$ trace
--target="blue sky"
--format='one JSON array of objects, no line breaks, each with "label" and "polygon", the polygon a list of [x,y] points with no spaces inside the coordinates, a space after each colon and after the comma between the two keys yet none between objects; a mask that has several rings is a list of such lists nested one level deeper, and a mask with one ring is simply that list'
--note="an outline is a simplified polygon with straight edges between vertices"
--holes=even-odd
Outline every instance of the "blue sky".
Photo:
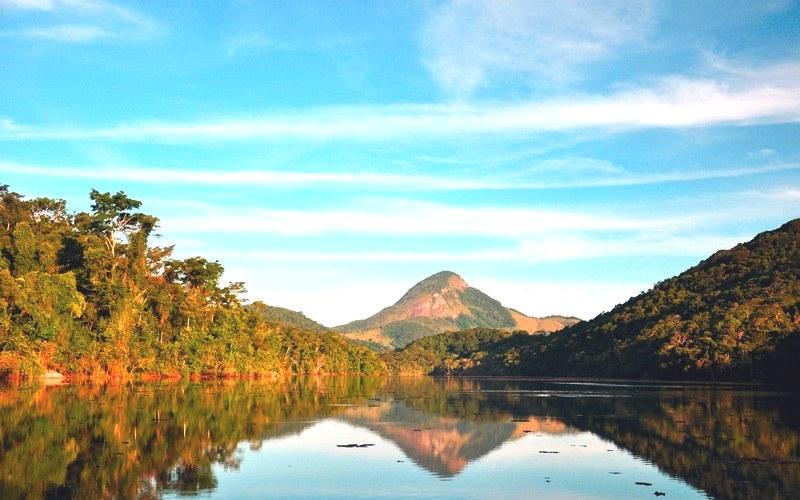
[{"label": "blue sky", "polygon": [[124,190],[161,219],[159,245],[175,244],[177,256],[202,255],[224,263],[227,279],[247,281],[250,298],[300,310],[330,326],[363,317],[396,300],[411,285],[431,273],[448,268],[507,305],[531,314],[573,314],[588,318],[723,249],[800,215],[800,4],[782,1],[674,2],[649,1],[557,2],[388,1],[270,2],[116,2],[96,0],[0,0],[0,181],[29,196],[64,197],[73,209],[87,209],[89,189]]}]

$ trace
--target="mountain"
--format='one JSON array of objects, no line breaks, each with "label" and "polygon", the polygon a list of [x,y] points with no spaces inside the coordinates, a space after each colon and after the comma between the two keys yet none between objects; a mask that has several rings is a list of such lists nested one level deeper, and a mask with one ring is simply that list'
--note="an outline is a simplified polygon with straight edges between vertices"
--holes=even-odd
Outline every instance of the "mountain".
[{"label": "mountain", "polygon": [[257,301],[247,307],[256,312],[264,319],[268,321],[290,327],[294,327],[305,331],[317,333],[326,333],[331,331],[331,329],[309,318],[300,312],[276,306],[271,306],[259,301]]},{"label": "mountain", "polygon": [[556,335],[536,337],[506,334],[496,339],[484,333],[466,343],[458,335],[413,344],[405,348],[415,360],[424,360],[436,370],[457,373],[482,373],[528,375],[737,380],[766,380],[788,383],[800,378],[800,219],[795,219],[775,230],[762,233],[749,242],[718,252],[677,276],[656,284],[650,291],[641,294],[589,321],[577,323]]},{"label": "mountain", "polygon": [[352,322],[335,328],[335,330],[354,340],[378,345],[387,348],[402,346],[414,340],[448,331],[479,327],[485,327],[509,330],[523,330],[530,333],[551,332],[577,322],[577,318],[550,316],[543,318],[529,317],[515,310],[504,307],[501,303],[475,288],[470,287],[462,277],[450,271],[442,271],[423,280],[412,287],[393,305],[382,310],[369,318]]}]

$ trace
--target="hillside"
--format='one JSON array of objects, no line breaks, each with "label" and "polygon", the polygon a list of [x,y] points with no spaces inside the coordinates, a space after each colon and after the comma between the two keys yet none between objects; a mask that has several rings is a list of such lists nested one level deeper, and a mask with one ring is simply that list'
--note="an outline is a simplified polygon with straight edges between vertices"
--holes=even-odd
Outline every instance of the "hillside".
[{"label": "hillside", "polygon": [[475,288],[470,287],[463,278],[453,272],[442,271],[423,280],[412,287],[393,305],[382,310],[369,318],[352,322],[335,328],[335,330],[354,340],[390,347],[399,347],[418,339],[444,332],[479,327],[526,331],[530,333],[553,332],[580,320],[573,318],[551,316],[540,318],[529,317],[515,310],[506,308],[499,302]]},{"label": "hillside", "polygon": [[481,373],[529,375],[752,380],[758,379],[788,382],[800,375],[800,225],[799,219],[787,223],[776,230],[761,233],[751,241],[716,253],[680,275],[656,284],[654,288],[589,321],[579,323],[555,335],[535,337],[511,335],[465,350],[442,347],[435,343],[407,346],[408,359],[426,359],[430,366],[453,373]]},{"label": "hillside", "polygon": [[261,316],[264,320],[289,327],[297,328],[305,331],[317,333],[324,333],[332,331],[323,325],[309,318],[300,312],[276,306],[271,306],[258,301],[246,306]]}]

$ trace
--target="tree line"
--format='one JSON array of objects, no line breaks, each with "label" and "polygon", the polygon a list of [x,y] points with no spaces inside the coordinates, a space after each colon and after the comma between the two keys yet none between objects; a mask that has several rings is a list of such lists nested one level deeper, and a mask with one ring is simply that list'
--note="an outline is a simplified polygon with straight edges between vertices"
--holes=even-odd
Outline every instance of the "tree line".
[{"label": "tree line", "polygon": [[243,283],[222,283],[223,265],[200,256],[183,259],[173,258],[173,247],[151,245],[159,221],[155,216],[140,212],[141,203],[120,191],[114,194],[91,190],[89,212],[69,212],[64,200],[40,197],[29,199],[0,184],[0,377],[31,376],[50,370],[72,375],[124,377],[139,375],[183,376],[200,375],[277,375],[289,373],[368,373],[382,370],[383,364],[374,353],[335,335],[318,334],[268,320],[263,315],[263,305],[244,306],[242,295],[245,291]]}]

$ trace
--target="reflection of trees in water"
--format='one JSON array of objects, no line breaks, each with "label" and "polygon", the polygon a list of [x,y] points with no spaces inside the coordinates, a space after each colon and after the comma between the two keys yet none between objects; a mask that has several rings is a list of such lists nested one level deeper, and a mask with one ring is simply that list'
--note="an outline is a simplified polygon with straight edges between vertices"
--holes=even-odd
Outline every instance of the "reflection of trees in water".
[{"label": "reflection of trees in water", "polygon": [[[592,432],[658,466],[661,470],[719,498],[785,498],[800,491],[800,401],[796,396],[752,390],[696,387],[648,388],[643,386],[598,388],[591,386],[573,386],[569,393],[563,393],[567,386],[550,383],[482,381],[482,390],[530,389],[535,386],[540,392],[520,396],[520,392],[490,393],[486,400],[496,409],[520,415],[548,416],[559,420],[569,427]],[[585,397],[574,397],[585,388]]]},{"label": "reflection of trees in water", "polygon": [[[278,384],[262,382],[224,382],[60,387],[0,390],[0,497],[29,498],[52,496],[83,498],[118,497],[156,497],[160,491],[193,492],[216,488],[212,464],[239,467],[238,445],[244,441],[257,450],[265,440],[301,432],[315,420],[332,416],[369,429],[394,442],[419,465],[444,478],[458,474],[470,463],[527,431],[557,433],[588,430],[659,466],[663,470],[715,496],[727,498],[778,498],[800,489],[800,415],[796,399],[754,392],[703,389],[603,388],[517,381],[345,378],[316,378]],[[511,422],[514,417],[532,418],[527,422]],[[347,402],[357,406],[335,406]]]},{"label": "reflection of trees in water", "polygon": [[332,408],[328,403],[350,395],[374,391],[374,380],[337,378],[325,381],[305,380],[281,386],[256,382],[214,382],[202,384],[147,384],[131,386],[67,386],[18,391],[0,391],[0,498],[39,498],[45,496],[88,498],[148,496],[158,490],[197,491],[215,486],[211,467],[215,462],[235,466],[237,444],[244,441],[259,441],[300,432],[314,419],[329,415]]},{"label": "reflection of trees in water", "polygon": [[[800,436],[797,418],[787,421],[776,401],[763,399],[752,394],[737,394],[693,391],[690,397],[671,397],[667,399],[617,400],[608,401],[607,412],[615,418],[585,416],[580,418],[565,417],[571,424],[595,433],[654,463],[671,475],[678,477],[718,498],[769,499],[785,498],[800,491]],[[782,404],[797,404],[788,398]]]}]

